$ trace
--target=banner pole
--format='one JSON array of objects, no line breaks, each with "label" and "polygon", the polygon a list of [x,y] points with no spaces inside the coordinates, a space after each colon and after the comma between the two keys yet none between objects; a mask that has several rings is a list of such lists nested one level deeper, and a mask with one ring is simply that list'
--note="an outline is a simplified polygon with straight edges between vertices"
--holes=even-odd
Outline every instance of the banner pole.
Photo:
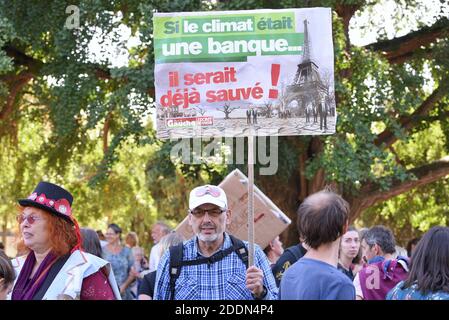
[{"label": "banner pole", "polygon": [[248,223],[248,238],[249,246],[248,265],[250,266],[254,265],[254,151],[253,147],[254,143],[253,127],[254,126],[250,125],[248,139]]}]

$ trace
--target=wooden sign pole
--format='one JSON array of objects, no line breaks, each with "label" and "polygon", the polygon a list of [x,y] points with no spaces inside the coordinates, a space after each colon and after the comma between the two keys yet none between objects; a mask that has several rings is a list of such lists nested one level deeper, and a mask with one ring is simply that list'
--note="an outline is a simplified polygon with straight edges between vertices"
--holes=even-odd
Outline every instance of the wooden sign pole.
[{"label": "wooden sign pole", "polygon": [[254,142],[253,125],[250,125],[248,139],[248,223],[248,231],[249,253],[248,258],[249,266],[254,265],[254,146]]}]

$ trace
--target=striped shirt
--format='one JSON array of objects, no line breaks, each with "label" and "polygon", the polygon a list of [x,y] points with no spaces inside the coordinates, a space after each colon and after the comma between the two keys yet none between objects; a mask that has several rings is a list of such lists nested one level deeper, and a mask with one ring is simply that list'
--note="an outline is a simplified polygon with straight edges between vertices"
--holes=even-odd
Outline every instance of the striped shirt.
[{"label": "striped shirt", "polygon": [[[175,300],[255,300],[251,293],[246,287],[246,267],[235,251],[220,260],[211,264],[204,264],[188,266],[182,266],[181,271],[175,285]],[[255,245],[255,251],[254,260],[255,266],[262,270],[264,276],[263,283],[267,290],[267,294],[264,299],[267,300],[276,300],[278,292],[273,275],[270,268],[268,259],[258,245]],[[170,280],[169,271],[170,253],[168,249],[162,257],[158,267],[154,300],[166,300],[170,299]],[[198,248],[197,237],[193,238],[184,242],[183,256],[183,260],[191,260],[203,257]],[[224,243],[220,250],[224,250],[232,246],[232,241],[225,232]],[[248,243],[244,242],[247,247]]]}]

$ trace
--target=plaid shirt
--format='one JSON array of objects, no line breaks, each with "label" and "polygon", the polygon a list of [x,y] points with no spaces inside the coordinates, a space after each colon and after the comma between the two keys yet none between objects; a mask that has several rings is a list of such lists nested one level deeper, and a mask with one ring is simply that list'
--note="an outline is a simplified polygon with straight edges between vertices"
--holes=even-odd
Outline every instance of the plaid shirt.
[{"label": "plaid shirt", "polygon": [[[251,293],[246,287],[246,267],[236,252],[233,252],[221,260],[209,265],[204,264],[189,266],[182,266],[180,275],[176,281],[175,290],[175,300],[255,300]],[[161,259],[157,271],[157,275],[154,298],[156,300],[168,300],[170,297],[170,283],[169,269],[170,253],[168,249]],[[264,299],[269,300],[276,300],[278,293],[274,278],[269,265],[269,261],[259,246],[255,245],[255,254],[254,258],[255,264],[264,273],[263,283],[267,290],[267,294]],[[194,237],[184,243],[183,256],[183,260],[190,260],[197,259],[202,257],[197,244],[197,237]],[[233,246],[230,237],[225,233],[224,243],[220,251]],[[244,245],[248,246],[247,241]]]}]

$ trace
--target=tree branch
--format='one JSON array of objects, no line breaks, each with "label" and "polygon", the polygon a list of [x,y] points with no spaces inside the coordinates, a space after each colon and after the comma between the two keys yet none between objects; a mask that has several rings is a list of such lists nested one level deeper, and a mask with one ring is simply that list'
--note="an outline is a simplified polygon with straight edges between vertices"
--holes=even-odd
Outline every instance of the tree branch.
[{"label": "tree branch", "polygon": [[[360,4],[351,4],[353,5],[343,4],[340,3],[336,5],[335,10],[337,12],[338,16],[342,18],[343,23],[343,27],[345,38],[345,51],[342,53],[348,58],[346,59],[350,60],[350,47],[349,28],[349,24],[351,19],[354,14],[362,5]],[[352,74],[352,69],[348,68],[340,70],[339,74],[341,78],[350,78]]]},{"label": "tree branch", "polygon": [[380,191],[380,187],[376,184],[370,183],[364,186],[360,191],[360,198],[347,197],[351,205],[351,216],[350,220],[353,221],[361,214],[363,210],[379,202],[384,201],[415,188],[434,182],[449,175],[449,155],[437,161],[410,170],[406,173],[412,174],[417,179],[410,179],[405,181],[395,180],[389,190],[384,191]]},{"label": "tree branch", "polygon": [[14,65],[19,66],[26,66],[31,73],[37,74],[38,70],[45,64],[43,62],[27,55],[25,53],[18,49],[10,45],[6,45],[1,49],[5,51],[7,55],[8,56],[13,59],[13,61]]},{"label": "tree branch", "polygon": [[[27,55],[21,50],[10,45],[6,45],[1,49],[6,52],[7,56],[13,59],[14,65],[19,66],[23,66],[27,67],[29,71],[35,75],[37,75],[39,71],[45,64],[41,61]],[[91,67],[94,73],[98,79],[111,79],[110,70],[102,68],[95,64],[90,64],[89,67]]]},{"label": "tree branch", "polygon": [[14,109],[14,104],[16,100],[18,94],[25,85],[33,78],[33,74],[27,71],[23,71],[17,75],[9,79],[8,76],[3,77],[3,79],[7,84],[9,88],[9,95],[4,106],[0,111],[0,120],[4,120],[9,118]]},{"label": "tree branch", "polygon": [[[17,66],[23,66],[28,67],[28,71],[35,75],[34,76],[38,75],[39,71],[45,64],[41,61],[27,55],[22,51],[10,45],[6,45],[2,48],[9,57],[13,58],[13,63]],[[107,80],[112,79],[111,73],[109,69],[102,68],[101,66],[94,64],[90,64],[88,65],[98,79],[103,80]],[[149,87],[147,91],[151,97],[155,97],[155,87]],[[123,81],[127,81],[127,77],[124,77]],[[0,80],[2,80],[1,76]]]},{"label": "tree branch", "polygon": [[390,63],[402,63],[413,56],[416,51],[421,50],[422,47],[426,47],[437,40],[437,39],[447,37],[449,33],[449,19],[445,17],[437,21],[431,26],[425,27],[401,37],[396,38],[389,40],[380,41],[376,43],[365,46],[369,50],[382,52]]},{"label": "tree branch", "polygon": [[344,30],[345,38],[346,36],[347,49],[349,49],[349,24],[351,19],[356,11],[361,8],[361,4],[352,4],[350,5],[346,4],[338,3],[335,8],[335,10],[340,17],[341,17],[343,21]]},{"label": "tree branch", "polygon": [[[436,103],[440,101],[445,94],[447,94],[447,91],[444,85],[440,85],[413,113],[414,114],[404,116],[398,121],[400,125],[405,131],[409,131],[419,123],[419,119],[428,114],[436,104]],[[386,147],[390,147],[398,138],[394,135],[393,131],[387,128],[383,132],[379,134],[374,143],[376,146],[380,146],[384,143]]]},{"label": "tree branch", "polygon": [[[314,176],[308,184],[308,194],[311,194],[323,189],[325,185],[325,172],[323,168],[317,170]],[[322,153],[324,149],[324,144],[319,136],[314,136],[311,140],[308,147],[308,157],[312,159],[312,158],[316,157]]]},{"label": "tree branch", "polygon": [[403,166],[405,166],[404,162],[402,161],[396,151],[393,147],[393,146],[390,145],[388,149],[391,151],[395,158],[397,164]]}]

